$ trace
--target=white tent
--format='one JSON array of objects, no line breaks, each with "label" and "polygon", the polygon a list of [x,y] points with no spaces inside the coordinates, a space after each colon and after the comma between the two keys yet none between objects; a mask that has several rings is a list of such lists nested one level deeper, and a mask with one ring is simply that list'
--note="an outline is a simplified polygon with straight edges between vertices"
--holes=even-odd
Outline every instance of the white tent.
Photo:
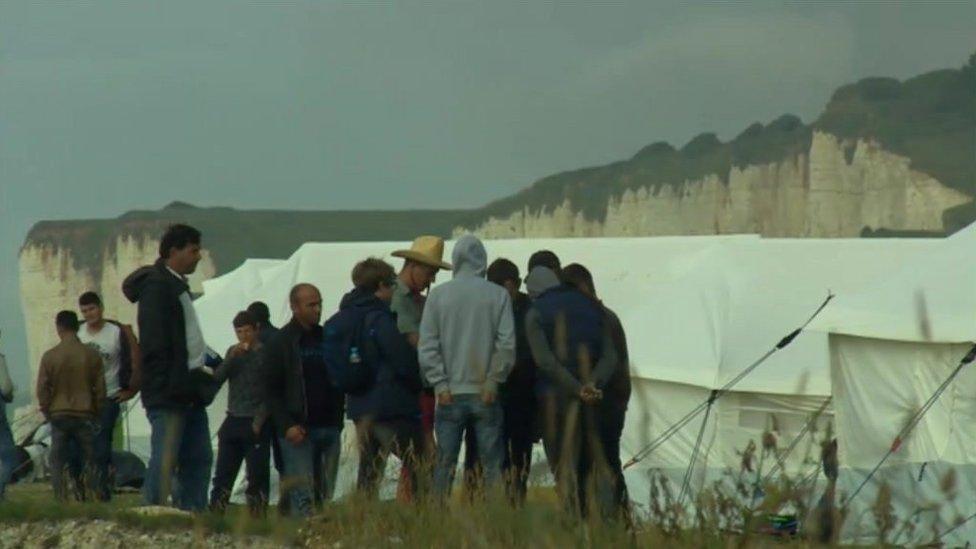
[{"label": "white tent", "polygon": [[[591,269],[602,301],[618,313],[628,334],[634,390],[622,446],[625,461],[777,343],[785,335],[804,322],[831,290],[839,296],[826,313],[847,302],[847,296],[860,295],[938,249],[942,241],[921,239],[815,240],[762,239],[749,236],[520,240],[486,241],[490,258],[507,257],[522,266],[536,249],[553,249],[566,263],[579,262]],[[752,441],[758,444],[765,430],[773,430],[783,446],[799,432],[811,416],[837,389],[831,375],[833,345],[828,345],[827,331],[807,332],[776,354],[716,403],[703,437],[701,464],[693,478],[693,491],[722,476],[723,470],[739,471],[740,452]],[[208,344],[221,352],[234,342],[231,318],[255,299],[268,303],[275,324],[286,323],[288,316],[287,292],[297,282],[315,283],[323,292],[328,317],[349,287],[349,273],[355,262],[368,256],[385,257],[407,243],[308,243],[286,261],[248,261],[235,271],[205,284],[205,295],[196,304]],[[693,421],[626,474],[633,499],[646,505],[650,497],[649,478],[657,470],[679,484],[687,467],[702,421]],[[809,460],[806,442],[787,460],[786,471],[793,476],[816,470],[818,449]],[[348,428],[339,489],[350,487],[357,459]],[[212,433],[223,419],[223,396],[210,409]],[[857,411],[852,422],[860,421],[866,411]],[[828,407],[825,423],[836,411]]]},{"label": "white tent", "polygon": [[[976,339],[976,224],[931,247],[878,284],[855,294],[841,296],[813,327],[830,335],[831,372],[842,475],[838,488],[851,494],[885,455],[897,434],[958,365]],[[939,507],[913,517],[914,531],[904,532],[901,543],[932,541],[933,531],[943,533],[959,519],[976,513],[976,502],[969,496],[976,491],[976,374],[971,367],[965,368],[861,492],[850,502],[851,518],[845,529],[845,539],[872,540],[877,528],[871,513],[883,483],[890,489],[896,514],[903,520],[922,507]],[[942,541],[952,544],[976,539],[976,519],[955,530]],[[961,497],[953,499],[946,483],[951,469]]]}]

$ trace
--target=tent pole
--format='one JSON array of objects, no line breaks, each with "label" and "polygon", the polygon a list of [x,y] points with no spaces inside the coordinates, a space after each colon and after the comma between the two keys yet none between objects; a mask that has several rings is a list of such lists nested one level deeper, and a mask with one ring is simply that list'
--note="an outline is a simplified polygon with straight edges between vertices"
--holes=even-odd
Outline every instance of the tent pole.
[{"label": "tent pole", "polygon": [[708,420],[713,404],[717,398],[718,394],[718,390],[713,390],[707,402],[705,413],[693,450],[688,467],[685,474],[678,500],[679,507],[683,507],[685,497],[690,488],[691,477],[692,477],[697,459],[701,446]]}]

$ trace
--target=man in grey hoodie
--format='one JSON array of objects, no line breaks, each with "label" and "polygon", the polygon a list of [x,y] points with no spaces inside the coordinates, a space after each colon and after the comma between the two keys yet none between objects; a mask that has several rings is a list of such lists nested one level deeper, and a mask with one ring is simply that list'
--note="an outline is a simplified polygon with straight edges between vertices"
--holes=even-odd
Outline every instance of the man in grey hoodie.
[{"label": "man in grey hoodie", "polygon": [[504,451],[502,443],[503,413],[497,398],[498,386],[507,379],[515,359],[515,336],[511,299],[504,289],[486,280],[487,254],[481,241],[472,235],[465,235],[455,243],[453,254],[454,277],[451,281],[433,289],[427,301],[420,329],[419,356],[422,372],[437,394],[435,421],[438,450],[433,489],[440,495],[448,495],[453,479],[464,430],[469,423],[474,426],[486,488],[490,486],[500,478]]}]

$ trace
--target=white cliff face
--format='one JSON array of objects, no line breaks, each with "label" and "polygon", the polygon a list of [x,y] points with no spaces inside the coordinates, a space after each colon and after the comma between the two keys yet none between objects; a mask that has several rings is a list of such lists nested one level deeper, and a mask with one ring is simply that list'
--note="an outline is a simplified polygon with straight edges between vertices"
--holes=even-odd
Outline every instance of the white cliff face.
[{"label": "white cliff face", "polygon": [[[713,175],[676,186],[644,187],[627,191],[607,205],[605,222],[587,220],[566,201],[552,210],[533,212],[526,209],[503,218],[491,218],[472,230],[485,238],[676,235],[754,233],[774,237],[858,237],[864,227],[904,230],[941,231],[943,210],[971,201],[968,196],[910,168],[910,159],[887,152],[874,142],[843,143],[830,134],[814,133],[809,152],[776,163],[731,169],[728,185]],[[845,145],[855,147],[850,164],[845,156]],[[454,232],[459,233],[472,228],[459,228]]]},{"label": "white cliff face", "polygon": [[[32,396],[41,355],[58,341],[54,326],[55,315],[62,310],[78,310],[77,299],[85,291],[95,291],[102,297],[107,317],[131,325],[136,329],[136,307],[122,295],[121,288],[123,280],[137,268],[154,262],[158,255],[159,240],[123,237],[116,242],[114,253],[108,253],[109,249],[103,249],[99,260],[103,261],[101,276],[96,279],[91,271],[76,268],[72,250],[48,245],[29,245],[22,250],[20,257],[20,282],[22,306],[25,318],[29,358],[32,373],[31,388]],[[209,252],[205,250],[196,272],[190,276],[191,291],[202,292],[202,281],[214,277],[216,270]]]}]

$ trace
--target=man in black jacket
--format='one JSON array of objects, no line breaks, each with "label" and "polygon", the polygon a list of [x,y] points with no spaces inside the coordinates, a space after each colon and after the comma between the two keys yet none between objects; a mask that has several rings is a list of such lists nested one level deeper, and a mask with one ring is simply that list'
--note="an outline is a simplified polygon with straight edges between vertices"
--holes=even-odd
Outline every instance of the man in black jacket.
[{"label": "man in black jacket", "polygon": [[[173,504],[184,510],[199,511],[206,507],[209,476],[213,458],[207,413],[197,389],[213,375],[206,366],[207,350],[191,298],[186,276],[194,272],[201,258],[201,233],[194,228],[184,225],[174,225],[167,230],[160,243],[160,258],[154,265],[138,269],[124,281],[123,290],[127,298],[138,305],[138,322],[143,360],[142,399],[151,427],[151,451],[143,491],[144,502],[149,505],[165,505],[172,491]],[[178,491],[173,490],[173,473],[177,476]]]},{"label": "man in black jacket", "polygon": [[326,367],[323,346],[323,330],[321,325],[322,297],[317,288],[310,284],[297,284],[289,295],[293,318],[265,346],[265,401],[278,437],[285,466],[285,476],[282,480],[282,490],[290,493],[292,514],[311,516],[313,499],[318,504],[331,500],[337,475],[344,407],[344,395],[333,385]]},{"label": "man in black jacket", "polygon": [[629,519],[629,498],[623,473],[620,455],[620,443],[625,422],[625,418],[631,393],[631,382],[628,351],[626,337],[621,321],[615,313],[598,300],[592,275],[586,267],[575,263],[565,267],[562,272],[563,280],[576,288],[585,295],[600,304],[604,311],[618,359],[618,364],[605,387],[603,397],[599,402],[596,423],[612,482],[615,511],[623,511]]}]

